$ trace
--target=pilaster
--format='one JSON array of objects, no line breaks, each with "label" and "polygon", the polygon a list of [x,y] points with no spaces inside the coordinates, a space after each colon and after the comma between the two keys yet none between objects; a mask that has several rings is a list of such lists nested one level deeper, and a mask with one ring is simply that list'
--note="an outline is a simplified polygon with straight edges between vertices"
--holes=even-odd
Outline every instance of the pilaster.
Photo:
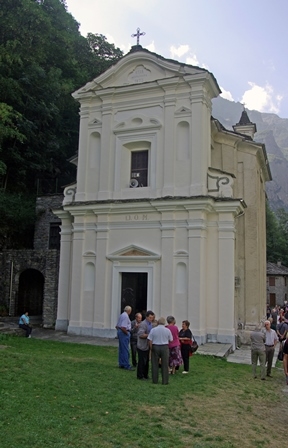
[{"label": "pilaster", "polygon": [[62,219],[61,230],[60,262],[58,292],[58,300],[57,317],[55,329],[62,331],[67,331],[69,322],[70,308],[70,289],[71,273],[70,268],[72,248],[72,218],[69,212],[54,210],[55,214]]},{"label": "pilaster", "polygon": [[80,331],[82,317],[81,312],[82,302],[83,298],[82,289],[83,256],[84,238],[84,226],[85,212],[79,211],[73,211],[74,218],[73,231],[73,248],[72,259],[71,282],[71,293],[70,291],[71,301],[70,319],[69,323],[68,332],[73,333],[80,334],[81,330]]},{"label": "pilaster", "polygon": [[111,194],[111,188],[110,181],[112,173],[114,173],[113,167],[115,162],[111,165],[111,147],[112,125],[112,104],[107,101],[112,101],[111,98],[104,98],[107,102],[103,103],[102,108],[102,125],[101,148],[101,152],[100,156],[101,164],[98,199],[101,200],[105,200],[110,198]]},{"label": "pilaster", "polygon": [[207,234],[206,213],[200,210],[196,210],[190,211],[187,224],[188,238],[189,265],[188,296],[188,315],[191,322],[191,327],[195,336],[197,336],[198,342],[202,343],[206,343],[206,272],[207,264],[206,259],[207,247]]},{"label": "pilaster", "polygon": [[80,116],[79,142],[78,160],[77,177],[77,184],[76,201],[84,201],[85,199],[87,170],[88,146],[89,133],[88,130],[89,113],[89,109],[88,100],[81,105]]},{"label": "pilaster", "polygon": [[164,141],[163,156],[163,186],[162,195],[163,197],[173,195],[174,193],[174,181],[175,149],[174,147],[175,143],[175,131],[174,114],[176,102],[175,93],[175,86],[170,87],[171,92],[166,92],[164,99],[164,107],[165,105],[164,114],[164,136],[163,143]]},{"label": "pilaster", "polygon": [[218,230],[219,249],[218,270],[219,274],[218,295],[218,334],[217,338],[219,343],[231,343],[235,349],[235,333],[236,333],[234,325],[235,319],[235,313],[234,309],[235,305],[235,253],[235,225],[233,213],[223,212],[219,213]]},{"label": "pilaster", "polygon": [[110,321],[110,313],[109,315],[111,300],[111,283],[108,287],[107,280],[107,266],[108,262],[107,257],[108,235],[109,231],[108,224],[109,217],[107,213],[97,215],[96,253],[96,280],[95,301],[93,323],[93,333],[96,329],[108,328],[113,328],[117,324]]},{"label": "pilaster", "polygon": [[174,292],[174,259],[173,261],[174,254],[174,241],[175,233],[174,210],[174,206],[171,206],[171,209],[161,210],[162,215],[161,224],[161,251],[162,255],[161,260],[160,288],[161,292],[160,303],[160,307],[162,315],[167,316],[175,313]]}]

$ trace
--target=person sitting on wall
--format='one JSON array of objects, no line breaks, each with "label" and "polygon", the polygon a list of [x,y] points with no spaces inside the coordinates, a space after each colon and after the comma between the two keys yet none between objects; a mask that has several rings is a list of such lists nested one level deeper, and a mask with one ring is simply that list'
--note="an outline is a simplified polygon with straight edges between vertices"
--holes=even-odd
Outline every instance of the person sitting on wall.
[{"label": "person sitting on wall", "polygon": [[27,338],[31,338],[32,328],[30,325],[29,320],[28,311],[27,311],[20,317],[19,322],[19,328],[21,328],[26,332],[26,336]]}]

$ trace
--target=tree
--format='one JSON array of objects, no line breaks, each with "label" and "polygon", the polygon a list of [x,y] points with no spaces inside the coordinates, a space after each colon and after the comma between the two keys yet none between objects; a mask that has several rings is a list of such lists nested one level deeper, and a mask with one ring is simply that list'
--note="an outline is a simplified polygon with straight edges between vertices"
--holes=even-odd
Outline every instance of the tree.
[{"label": "tree", "polygon": [[87,40],[91,50],[96,57],[97,65],[98,75],[108,69],[112,64],[116,62],[123,57],[123,52],[119,48],[115,48],[114,44],[107,42],[107,38],[102,34],[98,34],[88,33]]},{"label": "tree", "polygon": [[288,213],[283,209],[278,209],[275,214],[270,208],[267,201],[266,208],[266,230],[267,252],[267,261],[277,263],[277,261],[281,261],[283,265],[288,266]]},{"label": "tree", "polygon": [[[8,205],[8,198],[10,194],[10,204],[15,206],[14,212],[16,221],[17,210],[15,198],[20,193],[29,197],[39,193],[55,193],[55,184],[62,186],[75,179],[75,167],[67,161],[77,151],[79,122],[78,105],[70,94],[98,75],[123,54],[107,41],[103,35],[97,35],[98,48],[80,34],[78,23],[67,10],[65,0],[0,0],[0,139],[0,203],[1,215],[0,226],[5,220],[5,210]],[[4,241],[13,241],[7,235]]]}]

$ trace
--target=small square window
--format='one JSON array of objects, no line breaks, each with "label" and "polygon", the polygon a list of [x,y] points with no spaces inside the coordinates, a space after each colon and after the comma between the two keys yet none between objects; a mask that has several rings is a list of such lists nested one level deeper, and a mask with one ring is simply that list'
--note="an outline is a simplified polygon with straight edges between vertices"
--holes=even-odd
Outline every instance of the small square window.
[{"label": "small square window", "polygon": [[131,154],[131,185],[133,180],[133,185],[136,187],[146,187],[148,184],[148,150],[145,150],[141,151],[133,151]]}]

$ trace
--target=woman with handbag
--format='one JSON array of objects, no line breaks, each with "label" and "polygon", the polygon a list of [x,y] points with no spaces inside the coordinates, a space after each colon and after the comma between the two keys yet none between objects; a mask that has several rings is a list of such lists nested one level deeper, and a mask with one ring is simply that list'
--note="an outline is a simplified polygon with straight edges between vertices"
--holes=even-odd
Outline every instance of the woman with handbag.
[{"label": "woman with handbag", "polygon": [[192,333],[190,329],[189,330],[190,323],[187,319],[182,322],[182,328],[179,333],[179,338],[181,345],[181,352],[183,360],[184,366],[183,374],[187,374],[189,371],[189,360],[190,356],[192,356],[191,348],[192,342]]},{"label": "woman with handbag", "polygon": [[168,316],[166,320],[167,320],[168,325],[165,327],[168,328],[171,332],[174,340],[169,342],[169,367],[171,370],[170,374],[175,374],[177,369],[183,362],[181,354],[179,336],[178,337],[179,332],[178,328],[176,325],[176,321],[174,317],[172,316]]}]

